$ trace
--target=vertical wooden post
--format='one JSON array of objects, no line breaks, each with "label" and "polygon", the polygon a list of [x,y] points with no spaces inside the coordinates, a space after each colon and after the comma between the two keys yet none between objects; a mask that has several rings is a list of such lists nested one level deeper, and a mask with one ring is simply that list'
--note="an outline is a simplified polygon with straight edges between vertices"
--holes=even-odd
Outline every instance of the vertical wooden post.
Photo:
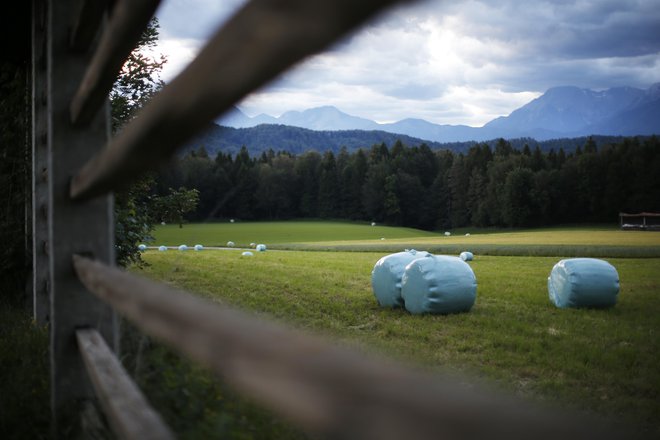
[{"label": "vertical wooden post", "polygon": [[49,323],[50,307],[48,292],[49,275],[49,265],[47,252],[48,230],[48,194],[47,125],[47,80],[46,26],[47,22],[47,0],[33,0],[32,25],[32,277],[32,295],[33,317],[40,326]]},{"label": "vertical wooden post", "polygon": [[84,202],[73,202],[68,195],[71,177],[90,157],[107,143],[110,128],[107,102],[103,109],[86,126],[74,127],[70,120],[70,103],[85,71],[91,51],[75,52],[70,46],[70,34],[76,18],[73,12],[78,4],[77,0],[48,0],[47,48],[48,58],[47,64],[48,88],[47,98],[48,138],[48,251],[50,259],[50,287],[51,399],[56,432],[78,428],[68,424],[78,422],[68,416],[76,416],[87,399],[93,399],[94,394],[77,347],[75,331],[80,328],[96,328],[111,348],[116,349],[118,343],[116,317],[112,309],[87,291],[75,275],[72,264],[72,254],[86,254],[110,264],[114,264],[113,239],[113,204],[111,195],[106,195]]}]

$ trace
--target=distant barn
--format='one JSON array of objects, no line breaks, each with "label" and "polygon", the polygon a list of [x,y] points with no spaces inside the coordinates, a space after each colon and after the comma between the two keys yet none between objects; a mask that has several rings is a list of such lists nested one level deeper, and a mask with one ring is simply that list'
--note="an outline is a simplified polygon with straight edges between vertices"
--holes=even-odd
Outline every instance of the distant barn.
[{"label": "distant barn", "polygon": [[644,212],[636,214],[619,213],[621,229],[626,230],[649,230],[660,231],[660,213],[655,213]]}]

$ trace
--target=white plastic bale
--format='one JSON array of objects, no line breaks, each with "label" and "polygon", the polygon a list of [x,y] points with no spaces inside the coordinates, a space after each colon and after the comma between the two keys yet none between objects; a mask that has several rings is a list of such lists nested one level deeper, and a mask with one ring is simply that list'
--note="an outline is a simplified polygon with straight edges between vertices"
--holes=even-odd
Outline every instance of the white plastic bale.
[{"label": "white plastic bale", "polygon": [[474,258],[474,256],[472,252],[466,251],[464,251],[460,253],[459,257],[464,261],[472,261]]},{"label": "white plastic bale", "polygon": [[145,251],[147,248],[148,247],[144,244],[140,244],[138,247],[139,250],[141,251]]},{"label": "white plastic bale", "polygon": [[179,252],[180,251],[186,251],[188,250],[188,246],[185,244],[183,244],[178,247]]},{"label": "white plastic bale", "polygon": [[253,255],[253,253],[249,251],[245,251],[240,255],[247,257],[252,257]]},{"label": "white plastic bale", "polygon": [[604,260],[591,258],[573,258],[559,261],[553,268],[548,279],[548,293],[550,301],[558,308],[579,308],[583,307],[594,308],[604,308],[611,307],[616,304],[620,286],[620,282],[618,272],[611,264]]},{"label": "white plastic bale", "polygon": [[414,260],[431,255],[426,251],[406,250],[407,251],[391,254],[380,258],[376,263],[372,271],[371,279],[372,289],[379,305],[382,307],[403,307],[404,303],[401,294],[401,283],[403,274],[406,266]]},{"label": "white plastic bale", "polygon": [[158,250],[162,252],[168,250],[167,246],[162,245],[158,247]]},{"label": "white plastic bale", "polygon": [[405,269],[402,279],[401,294],[406,308],[410,313],[417,314],[429,313],[436,314],[446,314],[466,312],[470,310],[476,301],[477,283],[476,276],[468,264],[458,257],[450,256],[430,256],[412,261]]},{"label": "white plastic bale", "polygon": [[259,252],[265,252],[266,250],[267,249],[265,244],[257,244],[256,246],[256,250]]},{"label": "white plastic bale", "polygon": [[228,247],[234,247],[235,245],[236,244],[232,241],[228,241],[227,244]]},{"label": "white plastic bale", "polygon": [[196,251],[200,251],[204,249],[203,245],[199,244],[195,244],[197,245],[194,245],[194,250]]}]

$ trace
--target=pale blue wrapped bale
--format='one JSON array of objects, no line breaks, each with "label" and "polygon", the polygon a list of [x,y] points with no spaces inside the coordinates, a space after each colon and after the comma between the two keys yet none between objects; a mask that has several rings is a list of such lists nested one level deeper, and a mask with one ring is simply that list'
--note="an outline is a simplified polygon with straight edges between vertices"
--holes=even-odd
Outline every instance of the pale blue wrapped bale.
[{"label": "pale blue wrapped bale", "polygon": [[476,276],[470,266],[459,257],[451,256],[430,256],[425,258],[417,259],[409,264],[405,269],[402,279],[401,294],[406,308],[410,313],[417,314],[429,313],[436,314],[449,314],[469,311],[475,303],[477,286]]},{"label": "pale blue wrapped bale", "polygon": [[377,261],[372,272],[371,282],[374,294],[380,306],[395,308],[404,306],[403,300],[401,296],[401,281],[406,266],[416,259],[432,255],[425,251],[407,250],[406,251],[392,254],[383,257]]},{"label": "pale blue wrapped bale", "polygon": [[465,252],[461,252],[459,256],[463,261],[472,261],[474,257],[473,253],[468,251],[463,251]]},{"label": "pale blue wrapped bale", "polygon": [[616,304],[619,291],[619,276],[617,270],[607,261],[591,258],[575,258],[560,260],[553,268],[548,279],[548,290],[550,299],[558,308],[604,308],[611,307]]}]

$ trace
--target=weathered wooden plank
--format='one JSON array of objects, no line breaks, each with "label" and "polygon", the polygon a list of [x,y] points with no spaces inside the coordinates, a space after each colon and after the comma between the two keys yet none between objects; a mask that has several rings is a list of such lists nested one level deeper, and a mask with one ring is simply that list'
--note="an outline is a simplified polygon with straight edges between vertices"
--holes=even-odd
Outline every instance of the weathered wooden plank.
[{"label": "weathered wooden plank", "polygon": [[283,415],[309,432],[322,438],[397,439],[472,439],[495,438],[519,439],[596,438],[623,438],[618,432],[601,429],[591,421],[537,408],[527,403],[461,386],[451,379],[425,374],[384,359],[371,357],[334,346],[317,337],[306,335],[163,285],[127,273],[80,256],[74,256],[74,266],[84,285],[145,332],[167,343],[190,358],[210,367],[240,391]]},{"label": "weathered wooden plank", "polygon": [[105,13],[110,3],[110,0],[83,0],[80,6],[79,12],[71,33],[70,43],[73,49],[80,51],[86,50],[91,46],[94,41],[96,36],[101,28],[102,21]]},{"label": "weathered wooden plank", "polygon": [[32,30],[32,182],[32,275],[32,295],[33,317],[40,326],[49,323],[50,305],[48,292],[49,266],[48,256],[45,250],[45,244],[48,240],[48,186],[47,182],[48,176],[47,138],[48,134],[47,115],[47,59],[46,44],[47,0],[32,0],[33,11]]},{"label": "weathered wooden plank", "polygon": [[182,73],[153,98],[133,122],[125,127],[103,152],[90,161],[73,179],[71,193],[74,198],[87,198],[121,187],[149,168],[156,168],[182,145],[247,94],[266,84],[295,63],[321,50],[384,8],[400,0],[252,0],[216,33],[199,55]]},{"label": "weathered wooden plank", "polygon": [[137,43],[143,31],[159,5],[161,0],[121,0],[113,7],[113,12],[103,34],[88,68],[71,104],[71,120],[77,124],[86,124],[98,110],[106,99],[123,64]]},{"label": "weathered wooden plank", "polygon": [[76,331],[79,349],[97,396],[112,429],[116,436],[121,439],[150,440],[160,440],[173,439],[174,435],[164,422],[158,413],[153,410],[142,393],[125,371],[114,354],[109,348],[99,333],[93,329],[81,329]]},{"label": "weathered wooden plank", "polygon": [[75,329],[82,327],[93,327],[98,329],[106,340],[114,347],[117,343],[116,317],[113,310],[88,292],[78,279],[71,267],[71,256],[75,253],[85,253],[107,263],[114,262],[113,238],[114,234],[112,197],[108,195],[82,203],[72,201],[68,194],[71,173],[106,143],[109,136],[109,120],[107,111],[100,113],[83,129],[73,127],[69,120],[69,103],[89,61],[89,54],[72,51],[69,43],[71,14],[77,4],[77,0],[50,0],[48,4],[47,44],[48,62],[47,70],[48,178],[48,240],[50,292],[51,387],[52,407],[56,421],[69,409],[82,399],[93,398],[94,392],[89,381],[85,380],[85,369],[76,346]]}]

